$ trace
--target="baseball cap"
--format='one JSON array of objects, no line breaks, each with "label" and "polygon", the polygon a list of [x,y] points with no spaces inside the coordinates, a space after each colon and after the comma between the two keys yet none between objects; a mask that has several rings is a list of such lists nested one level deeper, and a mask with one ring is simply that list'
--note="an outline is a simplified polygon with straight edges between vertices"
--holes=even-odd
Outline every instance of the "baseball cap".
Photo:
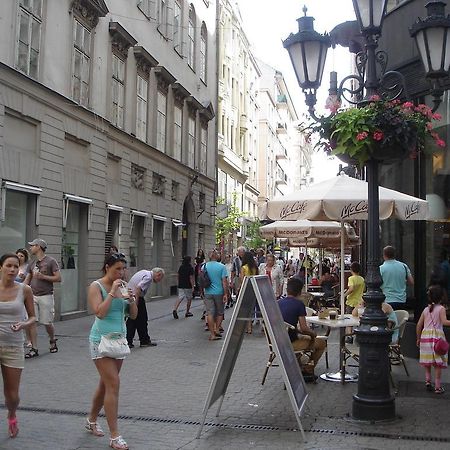
[{"label": "baseball cap", "polygon": [[39,245],[44,251],[47,247],[47,243],[43,239],[37,238],[32,241],[27,243],[31,246],[35,245]]}]

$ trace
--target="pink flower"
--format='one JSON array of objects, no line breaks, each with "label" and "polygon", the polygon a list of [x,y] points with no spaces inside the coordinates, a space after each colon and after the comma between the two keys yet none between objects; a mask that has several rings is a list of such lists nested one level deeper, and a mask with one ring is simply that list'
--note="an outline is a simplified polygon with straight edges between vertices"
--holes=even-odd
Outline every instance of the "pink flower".
[{"label": "pink flower", "polygon": [[369,99],[369,101],[373,101],[374,102],[382,100],[380,99],[382,98],[378,95],[372,95]]},{"label": "pink flower", "polygon": [[444,148],[446,145],[445,141],[441,139],[437,139],[436,141],[436,145],[441,148]]},{"label": "pink flower", "polygon": [[382,131],[378,130],[373,133],[373,139],[376,141],[381,141],[384,137],[384,133]]},{"label": "pink flower", "polygon": [[433,115],[432,113],[432,119],[439,121],[442,119],[442,115],[438,113],[434,113]]},{"label": "pink flower", "polygon": [[433,129],[433,124],[431,122],[427,122],[429,123],[426,123],[426,128],[429,132],[430,131]]},{"label": "pink flower", "polygon": [[406,102],[401,105],[402,108],[409,109],[414,108],[414,104],[411,102]]},{"label": "pink flower", "polygon": [[368,133],[366,132],[360,132],[362,133],[358,133],[356,137],[357,140],[360,141],[364,140],[368,137]]}]

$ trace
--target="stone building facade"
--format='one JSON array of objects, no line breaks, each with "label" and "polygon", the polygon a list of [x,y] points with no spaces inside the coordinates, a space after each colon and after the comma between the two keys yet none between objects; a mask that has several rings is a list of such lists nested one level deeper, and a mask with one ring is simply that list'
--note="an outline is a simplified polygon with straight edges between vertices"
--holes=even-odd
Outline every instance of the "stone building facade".
[{"label": "stone building facade", "polygon": [[195,255],[198,247],[210,248],[214,243],[214,214],[217,148],[215,113],[217,109],[216,4],[206,0],[147,0],[128,2],[120,0],[15,0],[0,3],[0,13],[3,23],[0,33],[0,252],[14,251],[38,235],[49,243],[48,253],[60,262],[63,280],[56,293],[58,317],[65,318],[86,313],[86,286],[99,276],[105,253],[112,243],[128,258],[131,273],[143,267],[162,266],[167,275],[163,283],[153,288],[151,295],[168,295],[176,292],[176,274],[182,254]]}]

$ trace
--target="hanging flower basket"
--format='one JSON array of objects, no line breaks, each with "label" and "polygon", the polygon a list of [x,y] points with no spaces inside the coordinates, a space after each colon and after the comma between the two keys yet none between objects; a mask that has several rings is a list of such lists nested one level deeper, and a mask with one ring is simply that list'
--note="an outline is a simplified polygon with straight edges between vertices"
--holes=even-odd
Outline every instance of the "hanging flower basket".
[{"label": "hanging flower basket", "polygon": [[341,110],[329,117],[322,119],[319,124],[308,127],[311,131],[319,134],[319,141],[316,146],[322,147],[328,154],[335,155],[346,163],[363,165],[370,159],[374,159],[382,163],[392,163],[410,157],[415,157],[419,151],[423,151],[427,140],[433,141],[439,147],[445,147],[445,143],[433,129],[433,121],[442,119],[440,115],[432,112],[430,108],[422,104],[416,106],[410,102],[403,103],[398,100],[388,101],[381,100],[378,96],[373,96],[368,104],[363,107]]}]

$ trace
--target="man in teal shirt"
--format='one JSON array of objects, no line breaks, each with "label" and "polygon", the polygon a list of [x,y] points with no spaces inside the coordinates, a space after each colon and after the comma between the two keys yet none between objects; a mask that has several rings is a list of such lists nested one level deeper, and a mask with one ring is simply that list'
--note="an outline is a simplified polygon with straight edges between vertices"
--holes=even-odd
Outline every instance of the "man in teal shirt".
[{"label": "man in teal shirt", "polygon": [[381,288],[385,297],[385,302],[389,304],[394,310],[405,309],[407,294],[406,290],[407,284],[414,285],[414,280],[411,274],[410,270],[406,264],[395,259],[395,248],[391,246],[386,246],[383,250],[384,263],[380,267],[380,271],[383,282]]},{"label": "man in teal shirt", "polygon": [[204,289],[205,299],[205,306],[207,313],[207,320],[210,333],[209,340],[217,340],[222,338],[219,331],[224,317],[224,305],[227,301],[228,285],[228,273],[224,264],[220,263],[220,254],[214,249],[210,254],[210,261],[204,264],[201,270],[206,270],[211,281],[211,285]]}]

